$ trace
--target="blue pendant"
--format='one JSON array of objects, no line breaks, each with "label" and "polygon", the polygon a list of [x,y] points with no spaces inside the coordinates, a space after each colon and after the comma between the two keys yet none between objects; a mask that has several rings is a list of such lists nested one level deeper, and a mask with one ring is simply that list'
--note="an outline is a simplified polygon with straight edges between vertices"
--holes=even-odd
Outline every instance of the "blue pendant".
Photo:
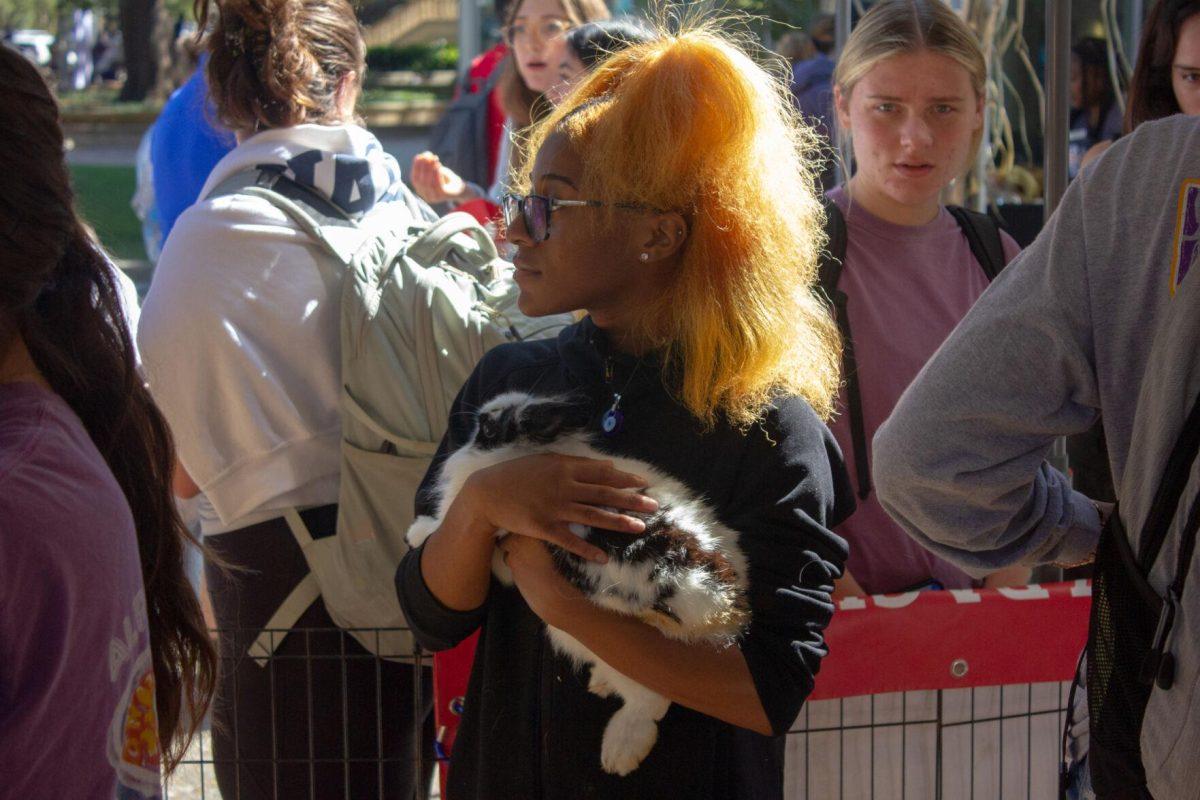
[{"label": "blue pendant", "polygon": [[601,422],[601,427],[604,434],[609,436],[613,435],[619,431],[623,423],[623,414],[614,406],[603,414]]}]

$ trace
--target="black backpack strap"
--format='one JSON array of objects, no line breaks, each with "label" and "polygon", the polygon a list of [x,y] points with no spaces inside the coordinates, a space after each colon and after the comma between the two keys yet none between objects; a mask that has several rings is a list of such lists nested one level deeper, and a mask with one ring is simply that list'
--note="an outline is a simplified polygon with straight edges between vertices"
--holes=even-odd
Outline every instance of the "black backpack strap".
[{"label": "black backpack strap", "polygon": [[833,307],[836,321],[842,340],[842,363],[846,384],[847,402],[859,498],[866,500],[872,489],[861,394],[853,341],[847,309],[848,296],[837,287],[844,264],[848,238],[845,218],[838,206],[827,197],[823,197],[827,243],[819,258],[819,281],[821,289]]},{"label": "black backpack strap", "polygon": [[1186,488],[1194,462],[1200,452],[1200,396],[1198,396],[1183,425],[1179,436],[1169,456],[1144,525],[1138,552],[1138,564],[1143,572],[1148,574],[1156,561],[1172,522],[1176,515],[1178,504]]},{"label": "black backpack strap", "polygon": [[948,206],[947,210],[952,214],[967,239],[972,254],[983,270],[990,283],[1006,265],[1003,243],[998,224],[990,215],[974,211],[958,206]]},{"label": "black backpack strap", "polygon": [[832,302],[839,282],[847,247],[847,230],[845,218],[839,207],[828,196],[822,196],[822,203],[825,216],[825,231],[827,238],[826,248],[821,251],[819,258],[819,283],[829,301]]}]

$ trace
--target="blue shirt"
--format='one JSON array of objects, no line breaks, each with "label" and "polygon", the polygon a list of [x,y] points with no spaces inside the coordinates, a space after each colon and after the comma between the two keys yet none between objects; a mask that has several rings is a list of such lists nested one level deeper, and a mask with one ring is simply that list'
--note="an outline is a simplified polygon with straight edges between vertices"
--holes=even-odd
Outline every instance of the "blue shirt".
[{"label": "blue shirt", "polygon": [[819,53],[812,58],[796,63],[793,68],[792,90],[797,107],[807,121],[818,128],[823,135],[830,138],[833,130],[832,103],[832,79],[835,63],[831,56]]},{"label": "blue shirt", "polygon": [[190,79],[169,98],[155,124],[151,140],[151,155],[155,195],[164,243],[179,215],[196,201],[211,170],[226,153],[233,149],[236,143],[233,133],[220,126],[216,119],[215,108],[208,97],[207,84],[204,76],[205,54]]}]

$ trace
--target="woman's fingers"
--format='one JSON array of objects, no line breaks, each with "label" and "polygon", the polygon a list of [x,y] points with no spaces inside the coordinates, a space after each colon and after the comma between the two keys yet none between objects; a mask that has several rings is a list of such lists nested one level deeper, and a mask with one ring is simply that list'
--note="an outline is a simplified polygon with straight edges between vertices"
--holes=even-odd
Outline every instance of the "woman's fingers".
[{"label": "woman's fingers", "polygon": [[613,462],[608,460],[601,460],[579,457],[571,457],[575,463],[573,478],[582,483],[600,484],[621,489],[642,488],[648,485],[649,481],[644,477],[616,469]]},{"label": "woman's fingers", "polygon": [[445,199],[442,189],[441,163],[439,158],[431,152],[423,152],[414,156],[410,173],[410,179],[416,192],[428,202],[441,202]]},{"label": "woman's fingers", "polygon": [[657,501],[652,498],[633,490],[616,488],[609,486],[582,483],[577,485],[575,494],[577,499],[581,502],[596,506],[604,506],[620,510],[633,511],[644,513],[653,513],[658,510],[659,505]]},{"label": "woman's fingers", "polygon": [[568,521],[606,530],[636,534],[640,534],[645,531],[646,525],[644,521],[638,518],[583,503],[573,503],[566,515]]},{"label": "woman's fingers", "polygon": [[462,195],[466,188],[465,182],[455,172],[439,163],[436,168],[437,179],[439,188],[447,197],[458,197]]}]

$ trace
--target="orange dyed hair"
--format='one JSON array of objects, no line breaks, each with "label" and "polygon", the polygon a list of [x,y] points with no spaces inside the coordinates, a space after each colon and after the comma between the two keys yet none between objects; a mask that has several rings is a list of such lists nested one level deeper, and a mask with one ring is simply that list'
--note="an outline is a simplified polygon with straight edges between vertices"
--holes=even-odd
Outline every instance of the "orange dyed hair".
[{"label": "orange dyed hair", "polygon": [[[712,22],[682,25],[682,31],[621,51],[600,64],[558,108],[531,131],[529,152],[534,153],[550,133],[563,133],[584,161],[583,196],[680,211],[691,225],[672,287],[660,297],[647,298],[638,331],[667,350],[669,363],[681,364],[680,401],[708,426],[721,414],[740,427],[761,419],[773,398],[785,394],[801,395],[824,419],[831,414],[838,381],[840,341],[829,313],[812,292],[824,233],[814,177],[820,150],[812,133],[795,116],[779,58],[765,55],[781,68],[774,75],[758,64]],[[532,159],[517,177],[520,190],[529,187]]]}]

